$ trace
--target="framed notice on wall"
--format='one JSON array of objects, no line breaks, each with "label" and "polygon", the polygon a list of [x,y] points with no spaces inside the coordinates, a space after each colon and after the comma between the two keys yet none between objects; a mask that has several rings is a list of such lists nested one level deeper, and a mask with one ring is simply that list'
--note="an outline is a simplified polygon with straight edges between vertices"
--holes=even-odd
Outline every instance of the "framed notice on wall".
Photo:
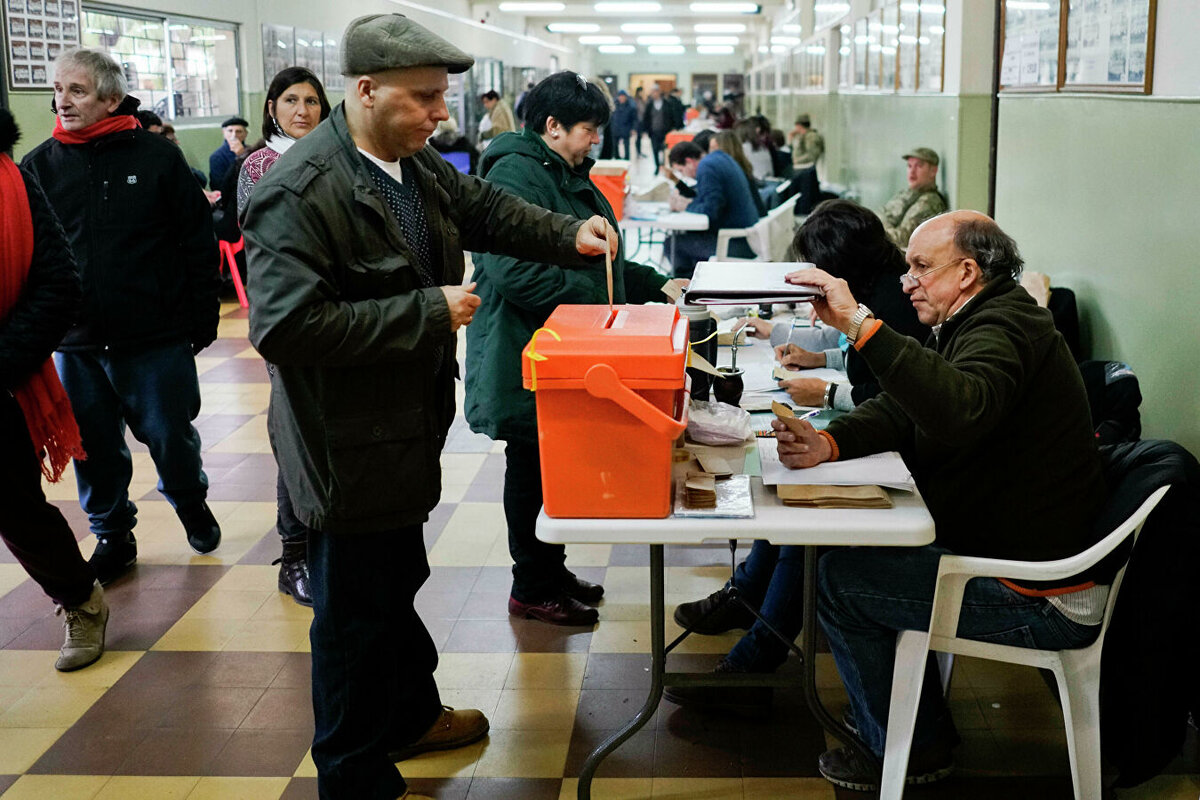
[{"label": "framed notice on wall", "polygon": [[1073,91],[1122,91],[1150,93],[1156,6],[1155,0],[1070,0],[1068,15],[1064,88]]},{"label": "framed notice on wall", "polygon": [[80,45],[80,10],[78,0],[2,0],[5,50],[4,59],[7,85],[14,90],[50,89],[53,79],[53,63],[63,50]]},{"label": "framed notice on wall", "polygon": [[1081,91],[1150,93],[1152,88],[1153,52],[1157,0],[1003,0],[1003,51],[1001,63],[1001,85],[1005,91]]}]

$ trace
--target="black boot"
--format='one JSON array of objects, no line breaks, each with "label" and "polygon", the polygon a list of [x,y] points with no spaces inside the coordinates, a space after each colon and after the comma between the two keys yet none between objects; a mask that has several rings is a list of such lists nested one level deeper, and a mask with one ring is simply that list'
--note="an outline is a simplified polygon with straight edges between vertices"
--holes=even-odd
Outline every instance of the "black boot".
[{"label": "black boot", "polygon": [[307,542],[284,542],[281,558],[275,560],[271,564],[279,564],[278,589],[286,594],[291,595],[298,604],[308,607],[313,606],[307,560]]}]

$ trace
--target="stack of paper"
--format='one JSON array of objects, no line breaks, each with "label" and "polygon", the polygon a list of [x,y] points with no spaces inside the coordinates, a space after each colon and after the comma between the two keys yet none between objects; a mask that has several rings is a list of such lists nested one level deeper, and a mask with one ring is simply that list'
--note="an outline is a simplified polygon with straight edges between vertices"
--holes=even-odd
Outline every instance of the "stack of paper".
[{"label": "stack of paper", "polygon": [[911,492],[916,489],[914,480],[899,454],[893,451],[849,460],[823,463],[807,469],[788,469],[779,460],[776,439],[757,439],[763,485],[879,486]]},{"label": "stack of paper", "polygon": [[779,485],[776,490],[784,505],[813,508],[891,508],[893,504],[886,490],[876,485],[858,486]]},{"label": "stack of paper", "polygon": [[716,508],[717,503],[715,481],[714,476],[706,473],[688,472],[684,487],[684,504],[686,508],[707,509]]},{"label": "stack of paper", "polygon": [[814,286],[793,284],[786,281],[786,274],[814,266],[805,262],[725,262],[709,261],[698,264],[684,297],[684,303],[706,305],[743,305],[804,302],[823,296],[822,290]]}]

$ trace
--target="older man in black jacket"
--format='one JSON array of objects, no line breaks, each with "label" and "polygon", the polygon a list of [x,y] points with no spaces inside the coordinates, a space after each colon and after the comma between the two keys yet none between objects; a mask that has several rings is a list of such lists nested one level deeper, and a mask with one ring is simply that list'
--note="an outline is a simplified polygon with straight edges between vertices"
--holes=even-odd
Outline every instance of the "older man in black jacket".
[{"label": "older man in black jacket", "polygon": [[128,95],[122,68],[100,51],[81,49],[65,52],[56,63],[54,86],[58,121],[53,135],[27,155],[21,164],[38,178],[64,226],[78,264],[83,287],[82,315],[59,347],[57,366],[77,417],[88,459],[75,463],[80,500],[98,542],[91,562],[103,584],[129,569],[136,560],[136,508],[128,493],[133,464],[124,437],[126,425],[148,446],[160,476],[159,488],[176,510],[194,551],[207,554],[219,545],[220,529],[205,501],[208,484],[201,465],[200,438],[192,423],[199,412],[200,396],[194,354],[214,340],[219,315],[217,253],[208,204],[178,149],[164,138],[143,131],[133,115],[139,102]]}]

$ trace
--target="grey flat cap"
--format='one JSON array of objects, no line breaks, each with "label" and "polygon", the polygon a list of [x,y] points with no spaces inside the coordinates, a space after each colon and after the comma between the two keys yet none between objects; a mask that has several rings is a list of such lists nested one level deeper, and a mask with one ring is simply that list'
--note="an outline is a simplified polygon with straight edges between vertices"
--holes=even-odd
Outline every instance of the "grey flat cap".
[{"label": "grey flat cap", "polygon": [[474,64],[474,59],[444,39],[403,15],[393,13],[369,15],[357,18],[350,23],[344,32],[341,50],[341,70],[343,75],[349,76],[369,74],[390,69],[429,66],[446,67],[450,73],[463,73]]}]

